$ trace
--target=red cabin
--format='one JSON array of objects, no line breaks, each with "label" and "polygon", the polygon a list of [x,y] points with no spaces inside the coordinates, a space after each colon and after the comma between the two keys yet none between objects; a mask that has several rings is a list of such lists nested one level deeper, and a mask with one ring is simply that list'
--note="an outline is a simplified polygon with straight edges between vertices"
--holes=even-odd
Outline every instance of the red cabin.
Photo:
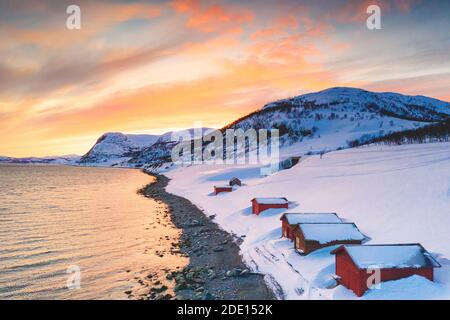
[{"label": "red cabin", "polygon": [[252,202],[252,213],[258,215],[263,211],[269,209],[276,208],[274,209],[283,208],[287,209],[288,207],[288,200],[285,198],[255,198],[251,200]]},{"label": "red cabin", "polygon": [[231,192],[233,191],[233,187],[231,186],[223,185],[225,186],[214,186],[214,191],[215,195],[216,195],[223,192]]},{"label": "red cabin", "polygon": [[281,216],[280,220],[282,221],[282,237],[285,237],[291,240],[294,240],[293,230],[295,226],[301,223],[342,223],[341,219],[338,217],[336,213],[286,213]]},{"label": "red cabin", "polygon": [[380,282],[387,281],[396,280],[414,275],[422,276],[433,282],[433,269],[442,266],[419,244],[385,244],[383,245],[349,245],[341,246],[330,253],[335,254],[335,262],[336,274],[340,283],[354,292],[357,296],[361,296],[367,291],[369,277],[373,277],[375,270],[380,270]]},{"label": "red cabin", "polygon": [[292,232],[295,240],[294,243],[294,247],[299,254],[306,255],[314,251],[319,249],[336,245],[361,244],[366,238],[359,230],[354,223],[344,223],[340,222],[338,223],[302,223],[296,225]]}]

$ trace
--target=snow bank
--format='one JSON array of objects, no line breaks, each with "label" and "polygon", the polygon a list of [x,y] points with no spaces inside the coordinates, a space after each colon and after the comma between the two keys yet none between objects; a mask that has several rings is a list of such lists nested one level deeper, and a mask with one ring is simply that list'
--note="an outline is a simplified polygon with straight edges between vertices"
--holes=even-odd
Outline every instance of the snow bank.
[{"label": "snow bank", "polygon": [[[423,291],[433,290],[432,298],[450,299],[450,242],[448,238],[450,227],[450,143],[433,144],[396,146],[374,146],[338,151],[326,154],[321,160],[319,156],[308,157],[292,168],[266,177],[259,177],[259,166],[224,166],[202,165],[178,168],[166,173],[172,180],[168,187],[168,191],[187,198],[200,207],[209,215],[216,214],[216,220],[222,228],[239,236],[245,236],[241,250],[245,262],[254,270],[264,273],[269,284],[276,288],[280,298],[295,299],[355,299],[354,294],[341,286],[333,289],[334,257],[329,253],[334,247],[323,249],[304,257],[297,254],[293,249],[293,243],[281,237],[281,223],[279,219],[284,209],[270,209],[257,216],[251,214],[251,198],[281,196],[290,200],[290,211],[303,212],[336,212],[344,220],[356,223],[361,232],[371,238],[369,243],[420,243],[429,250],[443,267],[435,270],[435,284],[424,279],[419,281],[408,279],[401,283],[408,283],[400,288],[393,283],[383,284],[376,294],[368,292],[363,299],[396,298],[414,299]],[[213,185],[227,182],[232,177],[239,177],[246,185],[230,193],[225,193],[215,197],[209,196]]]}]

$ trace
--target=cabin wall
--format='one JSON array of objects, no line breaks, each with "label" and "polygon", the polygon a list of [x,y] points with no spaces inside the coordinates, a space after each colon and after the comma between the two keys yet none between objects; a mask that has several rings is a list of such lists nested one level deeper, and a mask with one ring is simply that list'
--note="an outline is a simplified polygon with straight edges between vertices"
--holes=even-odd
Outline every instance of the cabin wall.
[{"label": "cabin wall", "polygon": [[258,203],[256,201],[252,201],[252,213],[255,214],[259,214],[259,212]]},{"label": "cabin wall", "polygon": [[325,244],[321,244],[319,241],[304,240],[305,244],[304,245],[305,251],[304,249],[304,254],[306,255],[316,250],[332,246],[339,245],[353,245],[362,244],[362,241],[358,240],[345,240],[333,241]]},{"label": "cabin wall", "polygon": [[293,229],[291,225],[287,222],[287,219],[283,219],[282,222],[282,237],[288,238],[289,239],[293,241],[295,237],[295,236],[293,233]]},{"label": "cabin wall", "polygon": [[232,189],[230,188],[219,188],[221,187],[213,189],[215,190],[215,193],[216,195],[222,192],[232,192]]},{"label": "cabin wall", "polygon": [[265,210],[269,209],[288,208],[288,204],[258,204],[258,209],[259,213]]},{"label": "cabin wall", "polygon": [[276,208],[288,208],[288,204],[262,204],[255,202],[257,201],[252,201],[252,213],[255,214],[259,215],[262,211],[269,209]]},{"label": "cabin wall", "polygon": [[307,247],[305,241],[303,233],[302,233],[298,228],[294,230],[293,235],[294,243],[294,247],[299,253],[303,255],[307,251]]},{"label": "cabin wall", "polygon": [[351,290],[358,296],[362,296],[367,289],[368,288],[364,285],[361,284],[366,282],[362,280],[364,276],[363,271],[359,270],[348,255],[344,252],[338,252],[335,256],[335,272],[340,278],[340,283],[346,287]]},{"label": "cabin wall", "polygon": [[[340,283],[354,292],[357,296],[361,297],[368,289],[367,282],[373,273],[373,272],[368,273],[366,269],[359,269],[345,252],[338,252],[336,255],[336,264],[335,262],[336,274],[341,278]],[[382,282],[401,279],[414,275],[420,275],[432,281],[434,277],[433,272],[433,268],[416,268],[396,269],[392,268],[390,269],[381,269],[380,277]]]},{"label": "cabin wall", "polygon": [[289,238],[290,229],[286,219],[283,219],[282,222],[282,237]]},{"label": "cabin wall", "polygon": [[[381,269],[381,275],[380,273],[381,282],[396,280],[409,277],[415,275],[423,276],[424,277],[431,281],[435,280],[434,279],[433,268],[404,268],[400,269],[396,268],[392,268],[388,269]],[[361,285],[364,291],[368,290],[367,283],[368,278],[373,274],[373,271],[369,273],[364,269],[361,276]]]}]

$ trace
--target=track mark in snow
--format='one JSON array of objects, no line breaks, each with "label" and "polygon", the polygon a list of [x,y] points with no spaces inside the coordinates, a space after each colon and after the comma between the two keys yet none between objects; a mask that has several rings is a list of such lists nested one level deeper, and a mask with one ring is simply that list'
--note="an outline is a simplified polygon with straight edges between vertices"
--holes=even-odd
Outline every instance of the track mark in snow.
[{"label": "track mark in snow", "polygon": [[263,245],[262,248],[265,252],[267,254],[273,259],[271,260],[278,262],[279,260],[279,258],[267,249],[266,245]]},{"label": "track mark in snow", "polygon": [[[307,291],[308,295],[310,295],[311,291],[313,291],[317,293],[317,295],[323,298],[326,298],[320,293],[320,289],[311,285],[310,281],[309,281],[290,263],[284,253],[282,253],[283,258],[286,263],[302,280],[305,283],[308,290]],[[300,289],[298,292],[296,288],[296,293],[299,295],[303,295],[305,292],[306,291],[302,288],[298,288]]]},{"label": "track mark in snow", "polygon": [[255,261],[249,251],[248,256],[248,261],[247,265],[252,271],[256,273],[260,273],[258,266],[258,265]]},{"label": "track mark in snow", "polygon": [[261,250],[259,247],[255,247],[254,250],[257,254],[263,258],[268,262],[272,264],[275,264],[275,261]]},{"label": "track mark in snow", "polygon": [[267,273],[264,277],[265,280],[268,286],[271,288],[274,293],[275,297],[279,300],[285,300],[286,297],[284,292],[282,288],[272,275],[268,274]]}]

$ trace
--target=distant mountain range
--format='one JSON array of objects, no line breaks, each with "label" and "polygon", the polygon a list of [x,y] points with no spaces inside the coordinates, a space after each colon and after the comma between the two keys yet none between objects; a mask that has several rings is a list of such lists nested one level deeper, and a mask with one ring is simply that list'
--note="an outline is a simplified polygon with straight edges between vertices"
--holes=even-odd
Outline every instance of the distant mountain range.
[{"label": "distant mountain range", "polygon": [[[120,133],[107,133],[101,136],[88,153],[81,157],[77,164],[88,166],[108,166],[131,167],[144,167],[147,163],[158,164],[169,161],[172,147],[177,143],[171,140],[174,133],[182,134],[183,133],[193,136],[194,129],[188,129],[175,132],[171,131],[161,135],[127,135]],[[207,128],[201,128],[202,132],[205,133],[213,129]]]},{"label": "distant mountain range", "polygon": [[[418,129],[450,121],[450,103],[422,96],[409,96],[396,93],[377,93],[355,88],[338,87],[276,101],[267,104],[260,109],[237,120],[221,129],[223,131],[227,129],[279,129],[282,148],[285,152],[298,155],[317,152],[329,151],[361,144],[367,141],[375,141],[399,132],[412,132]],[[120,133],[107,133],[101,136],[90,150],[82,158],[70,157],[26,158],[20,159],[0,158],[0,162],[41,163],[58,163],[88,166],[157,167],[170,162],[171,149],[178,143],[171,140],[172,132],[161,135],[127,135]],[[204,133],[212,129],[203,128]],[[191,134],[193,129],[186,130]]]},{"label": "distant mountain range", "polygon": [[100,137],[94,145],[78,162],[81,165],[113,166],[126,166],[127,161],[130,160],[135,153],[140,151],[144,148],[153,144],[159,139],[159,135],[127,135],[120,133],[106,133]]},{"label": "distant mountain range", "polygon": [[3,163],[27,164],[48,164],[71,165],[76,165],[81,157],[76,155],[67,155],[69,156],[41,157],[28,157],[20,158],[8,157],[0,156],[0,164]]}]

